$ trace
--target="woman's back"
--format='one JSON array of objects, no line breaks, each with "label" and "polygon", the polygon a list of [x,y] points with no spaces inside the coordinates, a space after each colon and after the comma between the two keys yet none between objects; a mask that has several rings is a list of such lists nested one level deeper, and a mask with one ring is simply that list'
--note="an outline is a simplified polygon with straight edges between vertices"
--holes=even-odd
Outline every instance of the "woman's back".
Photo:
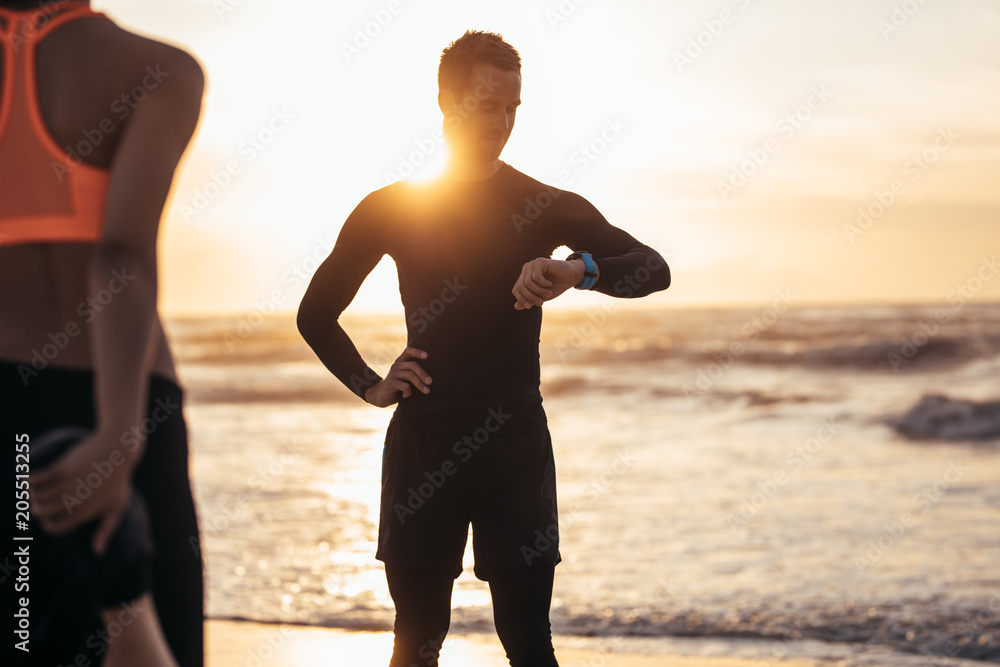
[{"label": "woman's back", "polygon": [[[110,175],[111,181],[104,216],[124,216],[131,225],[145,225],[155,237],[159,215],[132,215],[128,204],[165,198],[164,178],[127,179],[138,157],[127,141],[135,117],[144,112],[156,113],[155,105],[170,107],[180,92],[199,97],[203,79],[198,64],[181,50],[126,32],[104,17],[86,15],[50,30],[34,25],[48,18],[45,7],[34,6],[31,12],[2,12],[7,21],[0,73],[0,109],[11,104],[11,95],[25,61],[34,55],[34,84],[22,88],[44,125],[39,133],[47,134],[54,146],[62,149],[66,164],[54,157],[48,174],[16,174],[20,180],[45,177],[62,181],[80,160]],[[48,365],[81,368],[93,367],[92,322],[113,297],[128,286],[128,274],[107,276],[107,292],[91,291],[86,278],[98,242],[54,241],[26,242],[5,230],[3,212],[0,206],[0,296],[0,358],[30,365],[34,371]],[[161,152],[176,153],[186,145],[194,119],[174,118],[174,127],[164,127],[162,136],[145,138],[151,161],[159,158]],[[160,343],[152,371],[167,378],[176,377],[168,349],[157,321]],[[66,3],[52,3],[50,13],[63,10]],[[18,170],[22,165],[4,163],[3,171]],[[87,3],[68,3],[80,11]],[[154,207],[146,205],[135,212],[148,211]],[[164,96],[159,88],[172,89]],[[25,129],[7,127],[8,132]],[[18,20],[31,17],[29,24]]]}]

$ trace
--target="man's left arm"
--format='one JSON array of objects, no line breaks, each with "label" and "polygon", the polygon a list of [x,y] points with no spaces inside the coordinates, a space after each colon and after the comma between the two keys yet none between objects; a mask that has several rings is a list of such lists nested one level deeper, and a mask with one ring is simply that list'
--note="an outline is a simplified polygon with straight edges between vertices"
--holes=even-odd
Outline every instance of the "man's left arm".
[{"label": "man's left arm", "polygon": [[663,257],[652,248],[633,239],[621,254],[600,257],[595,250],[592,254],[599,273],[596,283],[592,289],[612,296],[624,298],[638,298],[667,289],[671,279],[669,267]]},{"label": "man's left arm", "polygon": [[[568,246],[578,253],[590,253],[596,266],[596,281],[591,289],[619,298],[638,298],[666,289],[671,279],[669,267],[660,253],[637,240],[627,232],[612,225],[588,202],[574,193],[562,193],[565,205],[551,222],[559,244]],[[587,267],[583,259],[575,258],[567,261],[539,258],[524,265],[512,292],[516,299],[515,308],[520,310],[541,305],[583,282]]]}]

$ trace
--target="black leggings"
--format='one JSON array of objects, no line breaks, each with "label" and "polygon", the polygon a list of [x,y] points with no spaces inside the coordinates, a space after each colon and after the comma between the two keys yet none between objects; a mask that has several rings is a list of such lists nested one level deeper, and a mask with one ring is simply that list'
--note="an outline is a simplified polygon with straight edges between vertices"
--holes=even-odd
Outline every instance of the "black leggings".
[{"label": "black leggings", "polygon": [[[552,646],[549,614],[555,565],[536,564],[532,566],[496,570],[486,573],[493,602],[496,629],[512,667],[558,667]],[[393,656],[389,667],[437,667],[439,653],[450,624],[451,598],[454,579],[450,573],[426,571],[385,564],[388,586],[396,609]]]}]

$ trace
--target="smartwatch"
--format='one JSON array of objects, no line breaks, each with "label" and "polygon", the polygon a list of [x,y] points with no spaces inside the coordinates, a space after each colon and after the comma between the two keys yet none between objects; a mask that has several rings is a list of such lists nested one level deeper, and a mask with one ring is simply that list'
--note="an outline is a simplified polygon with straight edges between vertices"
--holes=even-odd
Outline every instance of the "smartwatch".
[{"label": "smartwatch", "polygon": [[585,275],[582,281],[574,287],[581,290],[591,290],[596,284],[598,275],[597,271],[597,267],[591,254],[587,252],[574,252],[565,259],[569,261],[576,259],[583,259],[585,270]]}]

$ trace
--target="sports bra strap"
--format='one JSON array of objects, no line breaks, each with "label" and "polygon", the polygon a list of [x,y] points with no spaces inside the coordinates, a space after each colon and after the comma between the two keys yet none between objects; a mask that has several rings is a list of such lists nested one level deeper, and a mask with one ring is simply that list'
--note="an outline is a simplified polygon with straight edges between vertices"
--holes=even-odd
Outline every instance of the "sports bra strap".
[{"label": "sports bra strap", "polygon": [[51,3],[21,11],[2,9],[0,15],[6,26],[0,34],[0,46],[3,52],[3,91],[0,95],[0,231],[6,244],[65,242],[96,242],[101,236],[105,203],[110,179],[108,170],[82,162],[61,146],[49,132],[41,113],[37,96],[35,57],[37,47],[49,34],[71,21],[96,17],[107,19],[102,13],[92,11],[85,1]]}]

